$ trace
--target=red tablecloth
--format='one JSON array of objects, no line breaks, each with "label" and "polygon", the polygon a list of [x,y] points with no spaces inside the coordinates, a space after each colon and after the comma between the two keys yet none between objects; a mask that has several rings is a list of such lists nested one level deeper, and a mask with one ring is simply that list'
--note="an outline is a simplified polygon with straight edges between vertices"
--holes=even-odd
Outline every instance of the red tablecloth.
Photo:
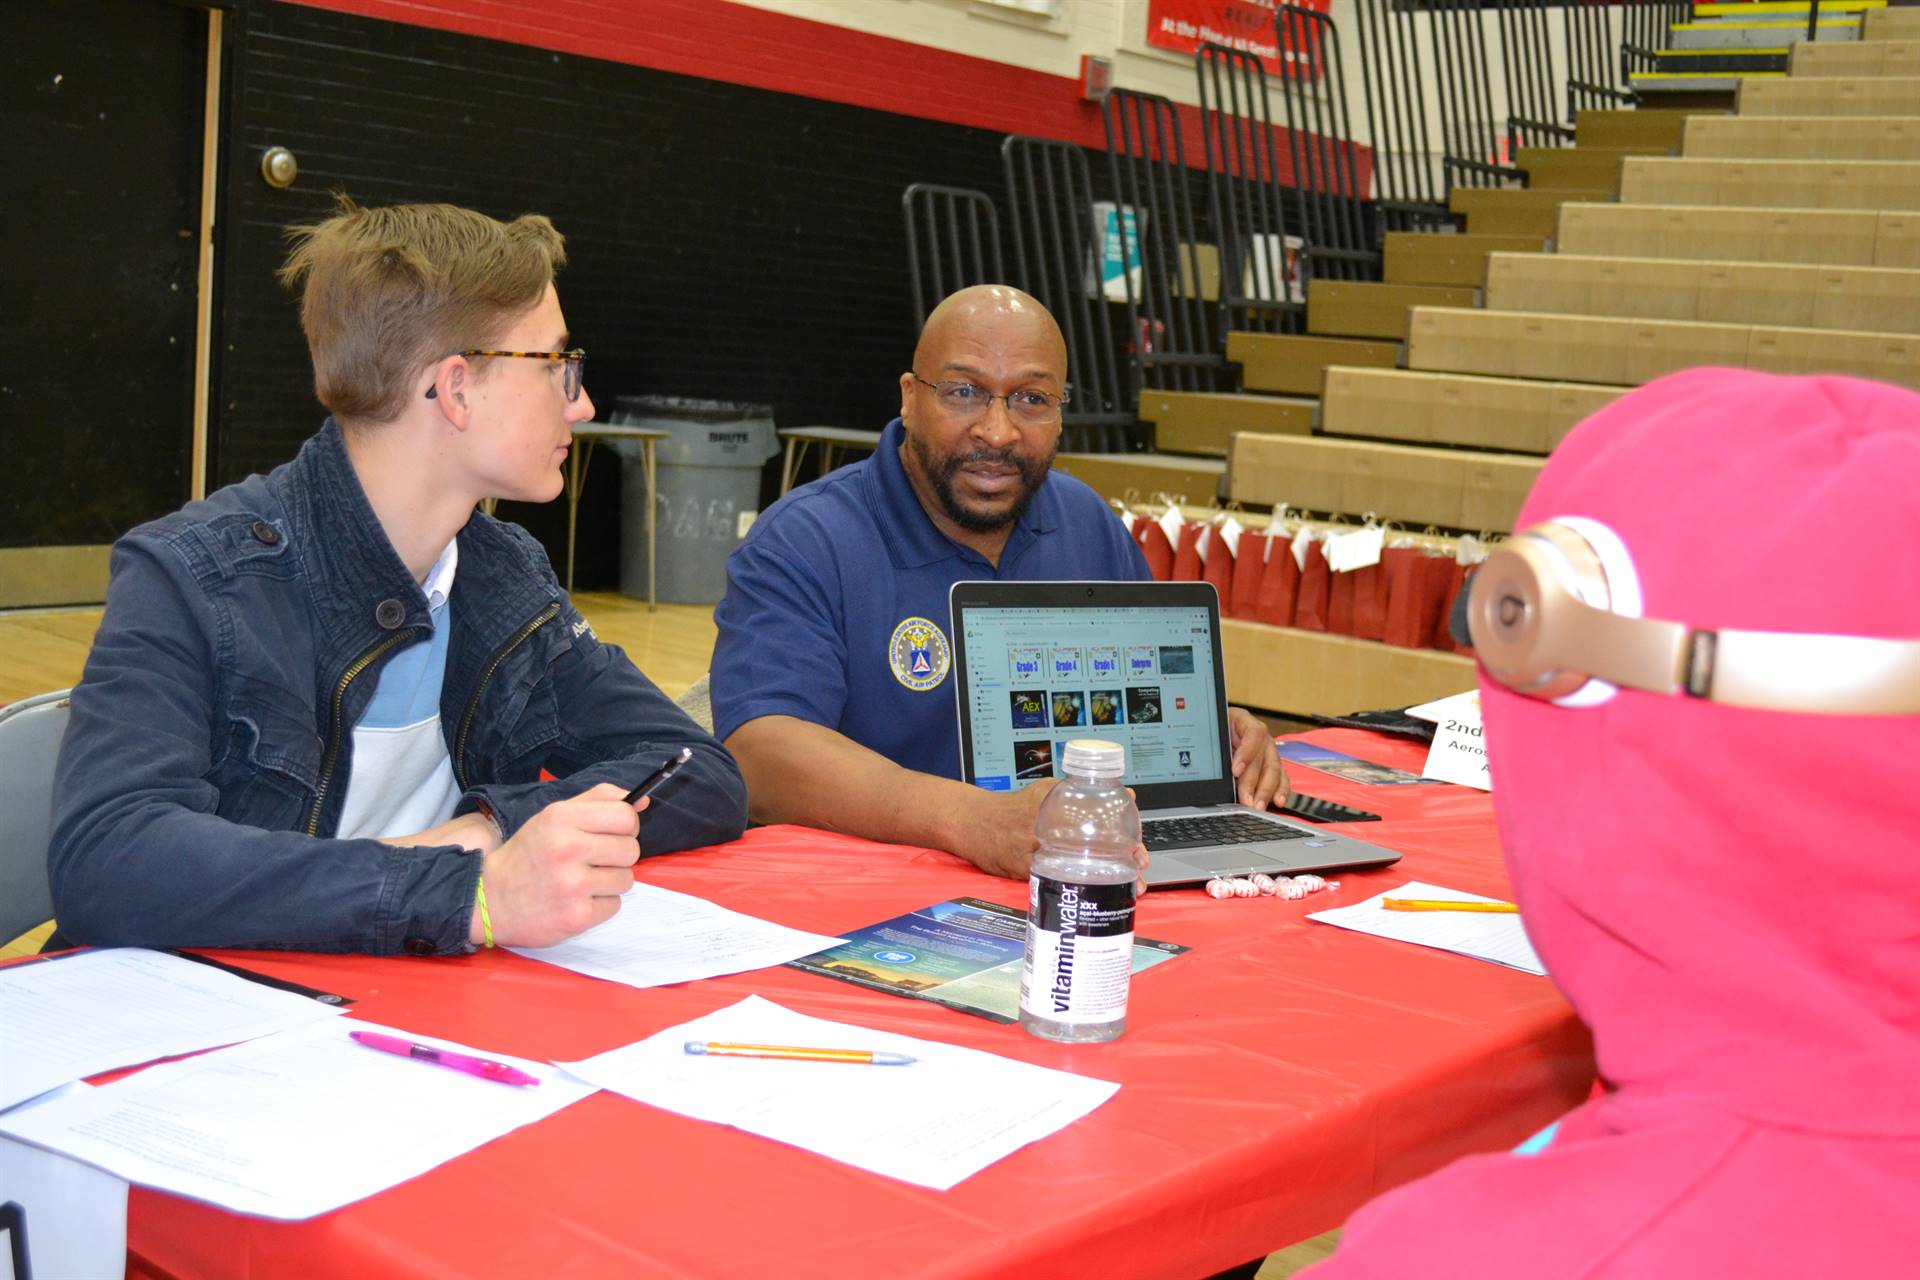
[{"label": "red tablecloth", "polygon": [[[1197,889],[1153,892],[1140,906],[1140,932],[1194,949],[1135,978],[1127,1036],[1107,1046],[1056,1046],[980,1018],[780,968],[649,991],[598,981],[500,951],[432,960],[223,952],[239,964],[356,998],[355,1013],[413,1031],[530,1058],[575,1060],[627,1043],[756,993],[805,1013],[964,1045],[1121,1082],[1119,1093],[1093,1114],[941,1194],[894,1181],[779,1144],[602,1093],[373,1198],[302,1224],[262,1222],[139,1188],[129,1202],[132,1270],[179,1277],[606,1276],[1182,1277],[1206,1275],[1333,1227],[1374,1194],[1470,1152],[1509,1146],[1584,1099],[1592,1079],[1591,1041],[1548,979],[1309,922],[1305,915],[1415,878],[1498,896],[1508,891],[1486,796],[1453,785],[1363,786],[1295,766],[1299,789],[1382,813],[1387,820],[1349,830],[1407,855],[1389,869],[1344,876],[1342,890],[1301,900],[1213,900]],[[1024,885],[987,877],[949,855],[774,826],[732,844],[641,863],[640,878],[803,929],[833,934],[963,894],[1024,906]],[[1417,771],[1423,748],[1376,734],[1330,729],[1313,742]]]}]

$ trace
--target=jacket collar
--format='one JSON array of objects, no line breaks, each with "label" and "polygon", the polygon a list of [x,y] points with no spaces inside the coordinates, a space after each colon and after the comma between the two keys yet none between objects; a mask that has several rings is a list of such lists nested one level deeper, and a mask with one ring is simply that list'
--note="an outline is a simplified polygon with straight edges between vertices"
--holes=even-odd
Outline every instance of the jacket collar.
[{"label": "jacket collar", "polygon": [[[885,429],[868,466],[870,504],[892,564],[898,569],[918,568],[951,558],[972,558],[984,561],[984,557],[945,536],[933,522],[906,474],[900,453],[906,439],[902,420],[896,416]],[[1039,535],[1052,532],[1060,522],[1060,500],[1050,471],[1019,519],[999,560],[1003,569],[1018,559]]]},{"label": "jacket collar", "polygon": [[[331,416],[283,472],[277,473],[291,541],[300,558],[311,592],[311,607],[330,648],[361,654],[397,629],[432,626],[427,599],[391,544],[351,464],[340,427]],[[493,520],[477,513],[457,535],[462,566],[453,586],[456,599],[471,596],[460,588],[484,584],[486,609],[464,611],[461,625],[507,634],[538,612],[554,595],[515,539]]]}]

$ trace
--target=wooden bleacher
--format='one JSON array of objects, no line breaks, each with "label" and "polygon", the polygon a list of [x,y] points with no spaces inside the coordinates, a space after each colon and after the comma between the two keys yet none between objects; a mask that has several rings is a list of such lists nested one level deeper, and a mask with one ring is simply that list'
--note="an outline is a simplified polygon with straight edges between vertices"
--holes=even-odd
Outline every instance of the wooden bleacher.
[{"label": "wooden bleacher", "polygon": [[1624,169],[1620,199],[1624,204],[1659,205],[1728,206],[1754,208],[1835,209],[1912,211],[1920,208],[1920,162],[1875,160],[1765,160],[1676,158],[1635,158]]},{"label": "wooden bleacher", "polygon": [[1410,309],[1419,306],[1473,306],[1477,298],[1473,287],[1404,284],[1313,281],[1308,288],[1307,323],[1310,332],[1321,335],[1403,341],[1406,337]]},{"label": "wooden bleacher", "polygon": [[1244,505],[1264,507],[1286,504],[1310,509],[1352,513],[1391,511],[1401,523],[1461,529],[1508,529],[1545,460],[1498,453],[1308,437],[1276,437],[1244,433],[1235,436],[1228,462],[1228,498]]},{"label": "wooden bleacher", "polygon": [[1561,205],[1579,202],[1610,202],[1615,198],[1612,191],[1520,188],[1478,188],[1456,187],[1449,195],[1449,211],[1465,219],[1467,233],[1551,237]]},{"label": "wooden bleacher", "polygon": [[1736,100],[1736,113],[1743,116],[1920,116],[1920,76],[1898,77],[1747,79],[1741,81]]},{"label": "wooden bleacher", "polygon": [[1384,279],[1391,284],[1467,286],[1477,288],[1485,284],[1489,256],[1496,252],[1546,252],[1550,237],[1476,234],[1441,235],[1410,232],[1390,232],[1384,239]]},{"label": "wooden bleacher", "polygon": [[1750,368],[1782,373],[1839,372],[1920,388],[1920,336],[1859,331],[1561,314],[1424,308],[1415,310],[1408,347],[1409,369],[1633,386],[1679,370],[1706,365]]},{"label": "wooden bleacher", "polygon": [[1622,147],[1645,148],[1657,154],[1677,153],[1681,149],[1686,130],[1692,120],[1722,113],[1650,109],[1583,110],[1576,122],[1576,149],[1595,147]]},{"label": "wooden bleacher", "polygon": [[1406,370],[1335,368],[1328,370],[1319,427],[1322,435],[1424,445],[1451,445],[1533,455],[1546,455],[1580,421],[1624,393],[1626,389],[1541,380],[1528,380]]},{"label": "wooden bleacher", "polygon": [[1920,8],[1909,8],[1882,9],[1862,16],[1861,40],[1866,41],[1920,39]]},{"label": "wooden bleacher", "polygon": [[1735,159],[1892,160],[1920,161],[1920,119],[1909,117],[1786,117],[1694,116],[1685,127],[1683,148],[1686,157]]},{"label": "wooden bleacher", "polygon": [[[1866,9],[1861,40],[1799,45],[1787,77],[1739,79],[1734,111],[1617,110],[1581,112],[1572,148],[1517,150],[1513,160],[1533,180],[1523,188],[1454,188],[1447,206],[1461,220],[1459,233],[1397,232],[1385,236],[1383,283],[1315,282],[1308,287],[1307,335],[1229,334],[1226,354],[1242,368],[1242,393],[1193,409],[1211,411],[1203,431],[1162,416],[1162,445],[1224,458],[1223,495],[1246,509],[1285,505],[1460,532],[1507,531],[1544,459],[1578,423],[1636,385],[1703,363],[1786,373],[1842,372],[1920,388],[1920,63],[1911,63],[1920,10]],[[1238,696],[1273,711],[1326,713],[1391,703],[1412,686],[1467,685],[1471,669],[1453,656],[1234,620],[1225,625],[1225,659]]]},{"label": "wooden bleacher", "polygon": [[1920,268],[1920,218],[1910,213],[1843,210],[1790,210],[1705,207],[1609,205],[1568,207],[1562,212],[1557,245],[1562,252],[1594,255],[1738,261]]},{"label": "wooden bleacher", "polygon": [[1577,314],[1722,323],[1741,322],[1807,328],[1866,330],[1905,334],[1920,333],[1920,270],[1851,266],[1681,260],[1573,255],[1495,254],[1491,260],[1484,304],[1494,310]]},{"label": "wooden bleacher", "polygon": [[1790,61],[1791,75],[1796,78],[1920,76],[1920,38],[1909,40],[1885,39],[1852,43],[1816,44],[1804,43],[1795,47]]}]

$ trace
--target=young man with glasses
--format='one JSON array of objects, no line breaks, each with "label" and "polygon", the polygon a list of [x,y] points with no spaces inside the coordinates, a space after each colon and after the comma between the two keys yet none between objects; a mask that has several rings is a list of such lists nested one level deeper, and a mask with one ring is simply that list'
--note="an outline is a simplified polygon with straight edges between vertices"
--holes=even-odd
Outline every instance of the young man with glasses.
[{"label": "young man with glasses", "polygon": [[[637,857],[731,839],[745,826],[744,785],[733,759],[578,615],[531,536],[474,510],[486,498],[547,502],[558,495],[572,427],[594,413],[552,281],[565,260],[562,237],[538,215],[506,223],[450,205],[360,209],[344,198],[332,219],[297,229],[282,281],[303,288],[301,315],[328,420],[292,461],[129,533],[115,546],[107,607],[79,686],[58,768],[50,865],[59,939],[68,944],[261,947],[422,954],[558,942],[613,915]],[[684,745],[694,750],[672,793],[642,814],[622,802],[624,791]]]},{"label": "young man with glasses", "polygon": [[[1066,347],[1055,320],[1034,298],[1006,286],[979,286],[950,296],[929,316],[901,387],[901,409],[870,458],[796,490],[767,511],[729,562],[729,590],[714,614],[719,631],[710,681],[716,732],[742,763],[756,820],[798,822],[882,840],[950,850],[994,874],[1025,877],[1035,848],[1033,816],[1050,783],[998,794],[962,784],[949,667],[948,590],[958,580],[1140,580],[1149,577],[1143,557],[1114,513],[1084,483],[1050,471],[1068,398]],[[1235,708],[1232,727],[1241,799],[1263,807],[1284,788],[1284,774],[1261,722]]]}]

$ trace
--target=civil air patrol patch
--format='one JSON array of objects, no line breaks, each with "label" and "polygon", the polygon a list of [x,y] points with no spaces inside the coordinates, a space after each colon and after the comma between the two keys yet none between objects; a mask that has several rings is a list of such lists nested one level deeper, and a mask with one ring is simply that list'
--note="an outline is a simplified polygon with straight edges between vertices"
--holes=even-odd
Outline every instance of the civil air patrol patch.
[{"label": "civil air patrol patch", "polygon": [[922,617],[912,616],[902,620],[893,632],[888,649],[889,662],[896,679],[907,688],[924,692],[939,686],[948,674],[951,656],[947,638],[936,624]]}]

